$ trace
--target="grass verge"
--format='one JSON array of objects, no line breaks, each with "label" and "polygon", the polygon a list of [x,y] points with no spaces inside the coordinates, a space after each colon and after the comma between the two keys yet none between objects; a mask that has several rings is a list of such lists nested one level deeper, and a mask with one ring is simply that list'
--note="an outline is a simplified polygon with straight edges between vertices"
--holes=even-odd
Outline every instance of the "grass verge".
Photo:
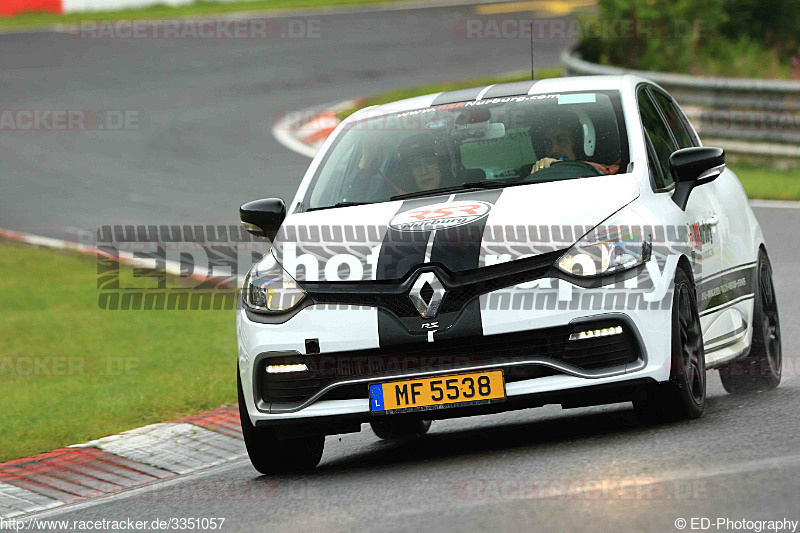
[{"label": "grass verge", "polygon": [[[95,260],[88,256],[31,247],[0,240],[0,349],[0,383],[3,389],[0,402],[3,421],[0,425],[0,462],[33,454],[236,402],[235,370],[236,346],[234,312],[230,310],[162,311],[111,311],[98,308],[98,277]],[[120,280],[133,280],[131,267],[120,266]]]},{"label": "grass verge", "polygon": [[780,170],[768,168],[737,165],[732,165],[731,168],[740,179],[748,195],[752,199],[787,200],[800,200],[800,168],[791,170]]},{"label": "grass verge", "polygon": [[406,2],[419,0],[251,0],[228,2],[198,1],[184,6],[157,5],[141,8],[110,11],[104,11],[62,14],[39,12],[22,13],[13,17],[4,18],[0,16],[0,28],[18,28],[51,26],[58,24],[69,24],[78,25],[84,22],[95,22],[121,20],[167,19],[195,17],[207,17],[226,13],[325,8]]}]

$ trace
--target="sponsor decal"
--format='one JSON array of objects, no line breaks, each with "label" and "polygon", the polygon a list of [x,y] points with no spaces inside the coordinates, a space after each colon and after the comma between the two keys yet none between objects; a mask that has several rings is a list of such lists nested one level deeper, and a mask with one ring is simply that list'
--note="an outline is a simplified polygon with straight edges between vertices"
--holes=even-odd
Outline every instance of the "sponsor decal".
[{"label": "sponsor decal", "polygon": [[491,204],[480,201],[456,201],[429,205],[403,212],[395,216],[389,223],[389,227],[397,231],[424,232],[461,226],[477,221],[487,216],[491,208]]},{"label": "sponsor decal", "polygon": [[710,244],[714,242],[712,227],[708,224],[700,222],[690,224],[688,236],[689,243],[692,248],[699,248],[706,244]]}]

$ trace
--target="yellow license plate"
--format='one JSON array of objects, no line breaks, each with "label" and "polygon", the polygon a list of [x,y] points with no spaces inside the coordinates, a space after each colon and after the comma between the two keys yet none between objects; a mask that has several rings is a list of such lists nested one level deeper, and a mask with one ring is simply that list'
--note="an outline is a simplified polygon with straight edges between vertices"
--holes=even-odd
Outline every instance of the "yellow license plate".
[{"label": "yellow license plate", "polygon": [[369,385],[371,412],[381,413],[423,410],[480,404],[505,399],[505,388],[502,370],[489,371],[411,379]]}]

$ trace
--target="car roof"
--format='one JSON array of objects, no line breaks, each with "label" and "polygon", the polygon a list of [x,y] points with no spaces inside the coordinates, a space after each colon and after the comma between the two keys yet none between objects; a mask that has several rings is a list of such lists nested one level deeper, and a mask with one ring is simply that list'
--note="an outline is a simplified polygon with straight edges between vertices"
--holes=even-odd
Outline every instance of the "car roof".
[{"label": "car roof", "polygon": [[388,114],[459,102],[516,96],[587,90],[595,91],[604,90],[634,91],[636,86],[644,82],[655,85],[654,83],[635,75],[625,74],[619,75],[585,76],[565,77],[523,81],[468,88],[429,94],[365,108],[351,115],[347,121],[358,120],[368,117],[377,117]]}]

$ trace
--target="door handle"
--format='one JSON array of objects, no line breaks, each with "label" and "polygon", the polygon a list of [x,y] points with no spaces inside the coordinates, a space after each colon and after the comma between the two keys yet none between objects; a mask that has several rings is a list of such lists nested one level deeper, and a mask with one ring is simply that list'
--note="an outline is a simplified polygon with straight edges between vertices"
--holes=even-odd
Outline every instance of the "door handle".
[{"label": "door handle", "polygon": [[705,222],[707,225],[711,226],[715,226],[719,223],[720,219],[717,215],[712,215],[712,216],[708,218]]}]

